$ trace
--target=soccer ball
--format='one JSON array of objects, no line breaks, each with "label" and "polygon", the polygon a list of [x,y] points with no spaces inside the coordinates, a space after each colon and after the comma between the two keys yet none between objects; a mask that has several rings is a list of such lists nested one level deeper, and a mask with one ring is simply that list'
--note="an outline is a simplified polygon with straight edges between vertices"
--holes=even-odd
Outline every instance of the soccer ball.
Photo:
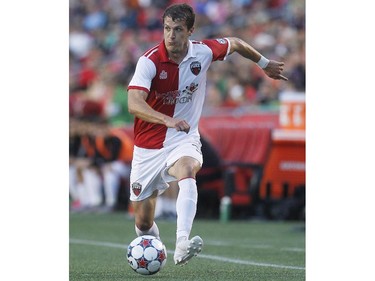
[{"label": "soccer ball", "polygon": [[154,274],[158,272],[165,266],[167,258],[167,254],[165,246],[159,239],[153,236],[149,235],[145,235],[135,238],[129,245],[127,251],[127,259],[130,266],[133,270],[140,274],[145,275],[150,275]]}]

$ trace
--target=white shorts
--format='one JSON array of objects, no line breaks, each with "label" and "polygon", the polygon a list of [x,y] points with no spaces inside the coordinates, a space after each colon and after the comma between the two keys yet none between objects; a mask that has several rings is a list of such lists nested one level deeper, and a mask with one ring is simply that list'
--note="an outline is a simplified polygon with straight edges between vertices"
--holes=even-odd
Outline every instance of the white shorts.
[{"label": "white shorts", "polygon": [[151,196],[155,190],[159,190],[158,194],[163,193],[169,186],[168,182],[174,181],[178,180],[174,177],[169,175],[167,171],[177,160],[184,156],[189,156],[199,161],[199,162],[202,167],[203,159],[201,149],[201,143],[199,142],[191,142],[159,149],[147,149],[134,146],[132,165],[130,177],[130,201],[141,201]]}]

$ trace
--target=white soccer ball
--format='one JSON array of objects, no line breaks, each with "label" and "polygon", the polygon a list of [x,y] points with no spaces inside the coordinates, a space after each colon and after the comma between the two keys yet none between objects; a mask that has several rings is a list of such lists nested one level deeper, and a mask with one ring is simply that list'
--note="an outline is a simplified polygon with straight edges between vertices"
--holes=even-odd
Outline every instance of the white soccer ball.
[{"label": "white soccer ball", "polygon": [[145,235],[135,238],[129,245],[127,251],[127,259],[130,266],[134,271],[140,274],[145,275],[150,275],[154,274],[158,272],[165,266],[167,258],[167,254],[165,246],[159,239],[153,236],[149,235]]}]

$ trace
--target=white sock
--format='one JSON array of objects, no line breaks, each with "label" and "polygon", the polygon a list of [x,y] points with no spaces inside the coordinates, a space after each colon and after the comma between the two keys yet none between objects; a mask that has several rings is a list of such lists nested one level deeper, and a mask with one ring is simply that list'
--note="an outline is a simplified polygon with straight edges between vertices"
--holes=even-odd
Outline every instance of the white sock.
[{"label": "white sock", "polygon": [[78,183],[77,176],[77,170],[75,166],[74,165],[70,165],[69,168],[69,194],[71,197],[73,201],[78,200],[79,200],[79,194],[77,188],[77,181]]},{"label": "white sock", "polygon": [[152,227],[148,230],[144,231],[140,230],[135,224],[135,231],[138,237],[139,236],[146,235],[150,235],[154,236],[159,239],[160,239],[160,236],[158,227],[156,223],[154,221]]},{"label": "white sock", "polygon": [[117,196],[120,183],[120,179],[116,173],[109,169],[103,169],[103,184],[105,196],[105,205],[109,207],[113,207],[116,204],[117,200]]},{"label": "white sock", "polygon": [[193,222],[196,212],[198,195],[196,183],[195,179],[191,178],[181,179],[178,183],[179,187],[179,192],[176,203],[177,221],[177,229],[176,234],[177,238],[177,242],[188,238],[190,234],[192,228]]},{"label": "white sock", "polygon": [[83,183],[78,182],[76,186],[77,190],[78,197],[80,202],[80,205],[83,207],[88,207],[90,206],[90,202],[88,198],[89,196],[87,194],[87,189]]},{"label": "white sock", "polygon": [[88,198],[87,197],[90,207],[96,207],[100,205],[102,201],[101,186],[101,180],[98,174],[94,171],[90,169],[87,169],[83,171],[83,175],[85,187],[87,192]]}]

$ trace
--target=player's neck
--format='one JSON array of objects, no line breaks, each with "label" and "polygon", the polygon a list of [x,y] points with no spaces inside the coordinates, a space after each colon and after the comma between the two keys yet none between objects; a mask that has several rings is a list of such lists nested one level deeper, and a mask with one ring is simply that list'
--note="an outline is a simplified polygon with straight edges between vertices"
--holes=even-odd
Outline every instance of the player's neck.
[{"label": "player's neck", "polygon": [[188,52],[188,45],[180,52],[168,52],[169,59],[173,61],[178,64],[180,64],[183,60],[187,54]]}]

